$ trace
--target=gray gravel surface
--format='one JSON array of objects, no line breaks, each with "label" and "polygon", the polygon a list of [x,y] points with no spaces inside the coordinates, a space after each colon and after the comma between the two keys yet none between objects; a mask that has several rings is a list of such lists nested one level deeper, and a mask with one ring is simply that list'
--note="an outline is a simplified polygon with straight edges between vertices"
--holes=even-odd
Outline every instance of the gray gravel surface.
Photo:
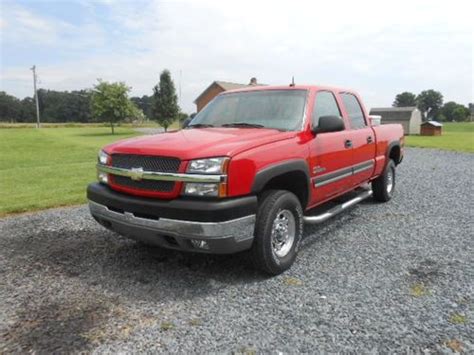
[{"label": "gray gravel surface", "polygon": [[321,226],[306,227],[304,240],[297,262],[291,270],[277,277],[265,277],[250,268],[242,255],[226,256],[205,256],[149,248],[115,235],[93,222],[86,207],[64,208],[0,219],[0,353],[31,351],[41,353],[83,351],[104,352],[129,352],[148,351],[190,353],[217,352],[251,353],[256,352],[401,352],[450,353],[454,350],[474,351],[474,322],[473,299],[474,262],[472,170],[474,155],[433,150],[409,149],[399,171],[396,196],[389,203],[381,204],[367,201]]}]

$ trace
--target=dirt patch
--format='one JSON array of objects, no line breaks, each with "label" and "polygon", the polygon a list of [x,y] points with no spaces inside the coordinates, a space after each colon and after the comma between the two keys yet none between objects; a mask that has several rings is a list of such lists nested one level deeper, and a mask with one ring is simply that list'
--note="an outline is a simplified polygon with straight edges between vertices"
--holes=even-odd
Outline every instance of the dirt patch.
[{"label": "dirt patch", "polygon": [[104,297],[94,292],[86,292],[82,294],[58,300],[48,300],[34,305],[26,302],[17,313],[15,321],[7,330],[0,334],[0,340],[3,345],[0,349],[0,353],[23,352],[29,352],[43,354],[88,351],[95,347],[108,341],[125,340],[138,330],[143,328],[152,326],[158,323],[158,317],[152,314],[147,314],[128,309],[117,299]]},{"label": "dirt patch", "polygon": [[86,335],[90,331],[104,326],[110,314],[110,305],[100,300],[82,299],[71,299],[64,302],[57,301],[41,303],[34,308],[29,304],[25,304],[17,314],[16,321],[0,336],[4,347],[0,350],[5,353],[14,352],[24,352],[45,353],[78,351],[90,349],[91,341]]},{"label": "dirt patch", "polygon": [[442,275],[441,269],[442,269],[440,264],[433,260],[428,259],[419,263],[417,267],[408,269],[410,276],[414,278],[417,282],[426,283],[432,282]]}]

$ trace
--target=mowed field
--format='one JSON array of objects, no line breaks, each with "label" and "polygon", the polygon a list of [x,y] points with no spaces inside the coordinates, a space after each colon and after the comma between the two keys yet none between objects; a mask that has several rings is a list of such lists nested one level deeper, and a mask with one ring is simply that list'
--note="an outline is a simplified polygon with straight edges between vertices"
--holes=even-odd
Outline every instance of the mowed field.
[{"label": "mowed field", "polygon": [[433,137],[429,136],[406,136],[406,142],[408,146],[430,148],[436,148],[448,150],[467,152],[474,152],[474,122],[465,122],[461,123],[443,123],[443,132],[442,136]]},{"label": "mowed field", "polygon": [[[58,127],[37,129],[33,128],[5,128],[0,130],[0,216],[15,213],[38,210],[53,207],[85,203],[85,190],[87,183],[95,180],[95,168],[97,152],[103,146],[114,141],[140,134],[130,127],[120,127],[116,129],[116,134],[111,136],[109,127]],[[435,148],[468,152],[474,152],[474,123],[446,123],[443,128],[443,137],[433,137],[409,136],[405,139],[408,146]]]},{"label": "mowed field", "polygon": [[80,128],[18,128],[0,129],[0,216],[12,213],[29,211],[58,206],[78,204],[85,202],[85,190],[87,183],[95,180],[95,167],[98,150],[103,146],[114,141],[139,134],[130,128],[116,128],[116,135],[111,135],[109,127],[82,127]]}]

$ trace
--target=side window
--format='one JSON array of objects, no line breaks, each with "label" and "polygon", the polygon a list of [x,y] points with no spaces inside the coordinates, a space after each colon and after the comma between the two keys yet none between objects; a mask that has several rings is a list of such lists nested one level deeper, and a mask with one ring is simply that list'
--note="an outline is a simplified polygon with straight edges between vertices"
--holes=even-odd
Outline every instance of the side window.
[{"label": "side window", "polygon": [[315,100],[315,104],[313,108],[312,117],[313,127],[317,127],[319,122],[319,118],[322,116],[341,116],[339,108],[334,96],[331,92],[325,91],[321,91],[316,94]]},{"label": "side window", "polygon": [[361,107],[357,99],[354,95],[347,93],[342,93],[341,96],[343,102],[350,120],[352,129],[358,129],[363,128],[367,126],[364,117]]}]

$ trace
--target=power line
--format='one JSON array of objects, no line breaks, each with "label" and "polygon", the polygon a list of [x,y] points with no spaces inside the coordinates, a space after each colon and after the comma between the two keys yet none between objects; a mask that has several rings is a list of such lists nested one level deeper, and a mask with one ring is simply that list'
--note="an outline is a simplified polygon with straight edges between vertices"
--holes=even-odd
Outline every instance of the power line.
[{"label": "power line", "polygon": [[34,90],[34,94],[36,105],[37,124],[37,128],[40,128],[40,119],[39,104],[37,88],[37,80],[36,67],[34,64],[33,67],[31,69],[33,72],[33,78]]}]

